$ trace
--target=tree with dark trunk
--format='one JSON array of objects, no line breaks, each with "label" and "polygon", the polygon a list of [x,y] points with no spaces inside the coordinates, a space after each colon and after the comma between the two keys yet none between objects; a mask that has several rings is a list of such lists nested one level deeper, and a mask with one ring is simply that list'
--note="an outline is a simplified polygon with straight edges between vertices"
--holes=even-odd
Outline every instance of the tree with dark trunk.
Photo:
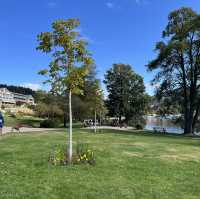
[{"label": "tree with dark trunk", "polygon": [[[124,117],[126,123],[130,122],[132,120],[135,124],[133,125],[137,125],[138,121],[139,123],[143,120],[143,116],[145,113],[146,103],[145,86],[144,88],[143,78],[139,75],[135,73],[130,65],[120,64],[114,64],[112,68],[106,72],[104,83],[106,84],[108,93],[108,98],[106,102],[106,103],[109,113],[110,116],[118,117],[119,121],[119,125],[122,126],[122,117]],[[137,117],[137,122],[136,120]]]},{"label": "tree with dark trunk", "polygon": [[158,86],[157,93],[160,97],[160,99],[167,99],[171,106],[178,103],[181,107],[181,111],[183,118],[184,133],[189,134],[194,132],[197,120],[198,120],[200,104],[199,92],[200,86],[200,15],[195,12],[189,8],[181,8],[170,13],[168,19],[168,23],[163,33],[163,41],[156,43],[156,50],[158,53],[157,57],[148,64],[148,70],[152,71],[156,69],[157,73],[152,83]]}]

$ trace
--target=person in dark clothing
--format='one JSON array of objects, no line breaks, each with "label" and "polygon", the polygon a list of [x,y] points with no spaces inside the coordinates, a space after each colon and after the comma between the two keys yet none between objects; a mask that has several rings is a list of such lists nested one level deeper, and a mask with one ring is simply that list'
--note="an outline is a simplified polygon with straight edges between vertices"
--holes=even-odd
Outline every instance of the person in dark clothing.
[{"label": "person in dark clothing", "polygon": [[3,131],[4,122],[4,118],[1,112],[0,113],[0,135],[2,135]]}]

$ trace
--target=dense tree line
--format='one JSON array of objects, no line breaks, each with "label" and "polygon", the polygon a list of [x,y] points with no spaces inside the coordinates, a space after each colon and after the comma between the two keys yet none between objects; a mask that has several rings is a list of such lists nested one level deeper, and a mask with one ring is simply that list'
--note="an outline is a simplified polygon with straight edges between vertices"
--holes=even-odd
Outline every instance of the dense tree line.
[{"label": "dense tree line", "polygon": [[[95,111],[95,107],[97,111],[97,118],[99,118],[101,113],[101,116],[105,115],[106,111],[104,104],[103,94],[96,96],[96,90],[100,90],[100,83],[96,76],[96,68],[94,65],[89,68],[88,74],[84,79],[84,84],[82,88],[83,92],[83,95],[73,94],[72,108],[73,118],[74,121],[82,121],[85,119],[94,119]],[[41,117],[52,119],[58,119],[63,121],[63,126],[65,126],[69,119],[68,102],[68,96],[66,92],[66,95],[61,95],[53,90],[48,91],[50,92],[40,91],[36,91],[35,98],[35,100],[37,104],[35,108],[37,114]]]}]

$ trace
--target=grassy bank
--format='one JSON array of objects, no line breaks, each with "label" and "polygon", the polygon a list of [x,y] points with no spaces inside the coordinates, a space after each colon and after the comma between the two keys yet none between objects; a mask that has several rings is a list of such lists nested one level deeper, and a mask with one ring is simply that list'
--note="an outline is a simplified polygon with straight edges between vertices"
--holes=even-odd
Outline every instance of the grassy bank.
[{"label": "grassy bank", "polygon": [[[40,127],[40,122],[45,119],[43,119],[38,117],[28,116],[19,116],[13,117],[8,115],[4,115],[5,122],[5,126],[16,126],[17,124],[21,124],[31,127]],[[73,128],[80,128],[84,127],[83,124],[84,123],[78,122],[74,122],[73,124]],[[59,120],[58,125],[59,128],[63,128],[63,126],[64,126],[62,121],[60,121]],[[66,124],[67,128],[69,127],[69,124]]]},{"label": "grassy bank", "polygon": [[64,132],[37,133],[17,135],[7,135],[0,138],[0,198],[5,199],[20,199],[24,198],[35,199],[61,199],[65,198],[70,199],[119,199],[123,198],[128,199],[190,199],[199,199],[200,180],[200,140],[189,138],[170,136],[153,135],[149,134],[124,132],[109,130],[105,130],[98,134],[94,134],[90,131],[76,130],[74,134],[74,146],[77,141],[88,143],[95,152],[97,164],[93,166],[80,165],[63,167],[49,165],[47,161],[51,149],[56,145],[64,145],[66,142],[66,136]]},{"label": "grassy bank", "polygon": [[43,119],[39,118],[30,116],[19,116],[13,117],[6,115],[4,116],[5,122],[5,126],[14,126],[18,124],[21,124],[26,125],[32,127],[39,127],[40,125],[40,121]]}]

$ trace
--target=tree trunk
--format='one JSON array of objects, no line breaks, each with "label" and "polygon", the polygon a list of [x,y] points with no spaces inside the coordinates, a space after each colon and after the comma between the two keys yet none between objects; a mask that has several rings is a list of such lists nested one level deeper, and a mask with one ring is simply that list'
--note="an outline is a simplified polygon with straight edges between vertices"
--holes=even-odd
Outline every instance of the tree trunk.
[{"label": "tree trunk", "polygon": [[194,118],[195,120],[194,115],[194,108],[192,104],[190,107],[191,108],[186,108],[185,112],[184,125],[184,134],[192,134],[194,130],[193,129],[195,124],[194,123]]},{"label": "tree trunk", "polygon": [[182,78],[183,82],[184,98],[184,134],[186,134],[190,133],[190,124],[189,120],[190,112],[189,99],[187,89],[186,75],[185,68],[184,60],[183,51],[181,54],[181,62]]},{"label": "tree trunk", "polygon": [[196,110],[193,121],[192,126],[192,132],[194,135],[195,131],[195,127],[198,120],[199,114],[199,113],[200,106],[199,103],[196,109]]},{"label": "tree trunk", "polygon": [[63,125],[65,129],[67,127],[66,122],[67,124],[67,118],[65,113],[63,119]]},{"label": "tree trunk", "polygon": [[188,134],[189,128],[188,119],[189,121],[189,110],[188,105],[185,104],[184,117],[184,134]]},{"label": "tree trunk", "polygon": [[99,122],[99,126],[101,126],[101,112],[100,110],[100,115]]},{"label": "tree trunk", "polygon": [[71,102],[71,98],[72,94],[70,89],[69,94],[69,142],[68,155],[68,159],[70,165],[72,161],[72,109]]},{"label": "tree trunk", "polygon": [[192,134],[193,132],[193,123],[194,119],[195,105],[194,101],[196,97],[196,90],[194,85],[192,81],[191,83],[190,92],[187,102],[186,111],[185,109],[186,113],[185,124],[184,134]]},{"label": "tree trunk", "polygon": [[95,111],[95,134],[97,132],[96,125],[96,108]]},{"label": "tree trunk", "polygon": [[186,123],[186,128],[184,130],[184,134],[192,134],[192,128],[193,118],[190,118],[190,116],[186,122],[187,124]]},{"label": "tree trunk", "polygon": [[119,125],[121,129],[122,127],[122,116],[120,114],[119,119]]}]

